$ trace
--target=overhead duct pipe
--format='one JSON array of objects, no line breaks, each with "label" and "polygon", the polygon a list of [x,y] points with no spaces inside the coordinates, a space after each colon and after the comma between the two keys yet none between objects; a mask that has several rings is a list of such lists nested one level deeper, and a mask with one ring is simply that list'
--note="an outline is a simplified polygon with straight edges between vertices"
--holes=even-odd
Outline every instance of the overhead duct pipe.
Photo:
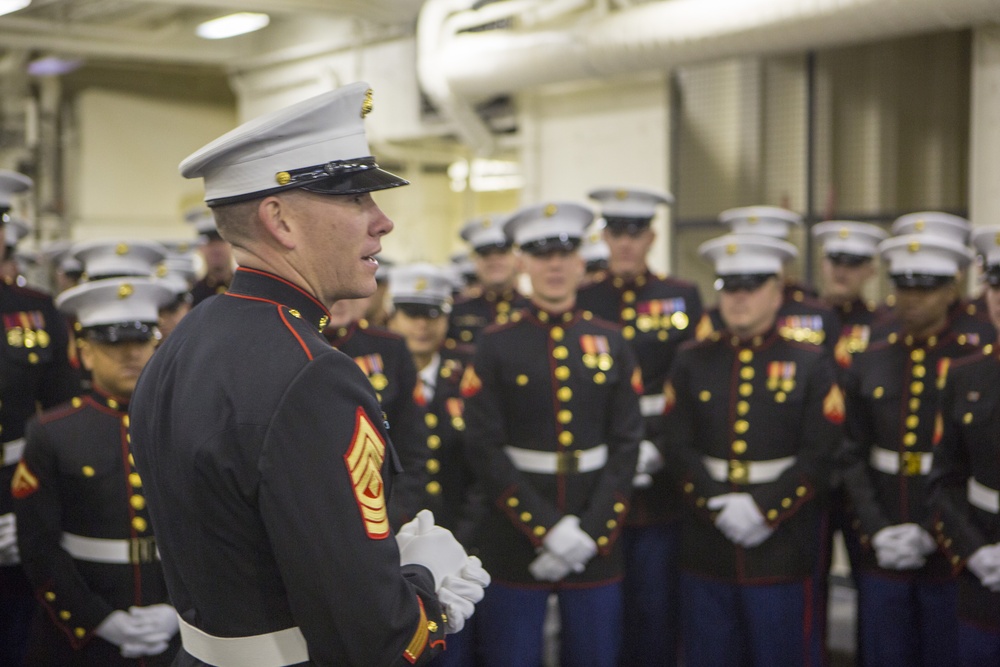
[{"label": "overhead duct pipe", "polygon": [[[473,0],[428,0],[421,14],[418,35],[418,75],[426,88],[428,82],[447,99],[446,114],[452,108],[471,109],[471,104],[488,97],[548,84],[612,76],[668,68],[687,63],[745,55],[763,55],[816,49],[938,30],[952,30],[1000,20],[1000,4],[993,0],[742,0],[662,0],[609,11],[606,3],[594,2],[594,10],[556,27],[448,33],[444,28],[481,19],[480,10],[468,9]],[[518,1],[508,0],[485,6],[498,14]],[[472,123],[453,116],[463,135],[472,133]],[[489,147],[489,140],[478,136],[474,145]],[[439,28],[428,24],[439,20]]]}]

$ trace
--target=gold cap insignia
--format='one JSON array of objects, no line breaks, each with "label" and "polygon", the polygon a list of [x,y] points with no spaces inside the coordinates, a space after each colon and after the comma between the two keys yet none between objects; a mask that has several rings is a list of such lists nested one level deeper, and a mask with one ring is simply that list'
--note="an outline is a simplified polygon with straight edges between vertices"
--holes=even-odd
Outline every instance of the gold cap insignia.
[{"label": "gold cap insignia", "polygon": [[617,190],[615,194],[615,197],[619,200],[623,200],[627,198],[628,194],[629,193],[625,190]]},{"label": "gold cap insignia", "polygon": [[751,224],[755,224],[759,221],[759,217],[756,215],[751,215],[747,217],[747,222]]},{"label": "gold cap insignia", "polygon": [[125,243],[119,243],[115,249],[116,254],[123,255],[127,254],[129,250],[129,246]]},{"label": "gold cap insignia", "polygon": [[842,239],[846,239],[848,238],[850,233],[849,232],[848,228],[844,227],[842,227],[839,231],[839,237]]},{"label": "gold cap insignia", "polygon": [[925,228],[926,223],[924,219],[920,219],[916,221],[915,226],[915,230],[918,231],[923,231]]},{"label": "gold cap insignia", "polygon": [[119,286],[118,293],[118,299],[125,299],[131,296],[134,292],[134,287],[128,283],[124,283]]},{"label": "gold cap insignia", "polygon": [[291,175],[287,172],[283,171],[277,173],[275,177],[277,183],[282,186],[288,184],[291,180]]},{"label": "gold cap insignia", "polygon": [[737,253],[738,249],[738,244],[732,243],[726,246],[725,250],[728,255],[733,255]]},{"label": "gold cap insignia", "polygon": [[367,116],[373,109],[373,90],[369,88],[365,94],[365,98],[362,104],[361,111],[361,117],[363,118]]},{"label": "gold cap insignia", "polygon": [[423,278],[419,278],[415,283],[414,288],[418,291],[424,291],[427,287],[427,280]]},{"label": "gold cap insignia", "polygon": [[919,251],[921,246],[920,242],[916,241],[911,241],[908,246],[908,250],[912,253],[915,253]]},{"label": "gold cap insignia", "polygon": [[155,275],[160,278],[166,277],[168,271],[166,265],[162,264],[156,266]]},{"label": "gold cap insignia", "polygon": [[551,217],[555,215],[558,210],[558,206],[554,204],[550,204],[545,207],[543,212],[546,217]]},{"label": "gold cap insignia", "polygon": [[480,224],[481,227],[485,229],[491,227],[493,223],[491,218],[487,217],[488,218],[483,218]]}]

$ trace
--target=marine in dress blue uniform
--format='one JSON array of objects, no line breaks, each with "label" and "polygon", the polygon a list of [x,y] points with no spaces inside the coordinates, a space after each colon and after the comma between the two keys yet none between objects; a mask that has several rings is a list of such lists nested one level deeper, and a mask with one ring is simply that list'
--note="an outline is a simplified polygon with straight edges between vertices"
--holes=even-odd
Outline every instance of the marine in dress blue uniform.
[{"label": "marine in dress blue uniform", "polygon": [[379,167],[369,152],[362,119],[372,108],[371,88],[356,82],[247,122],[188,157],[180,166],[183,176],[204,178],[207,201],[216,214],[221,232],[235,242],[240,266],[228,293],[208,299],[186,316],[144,370],[130,406],[133,452],[142,478],[171,598],[178,612],[183,648],[175,664],[251,667],[424,664],[445,646],[445,632],[458,632],[490,579],[446,529],[435,526],[429,511],[394,534],[388,524],[386,501],[398,463],[372,385],[355,362],[329,344],[321,332],[329,320],[328,305],[343,298],[368,297],[374,290],[380,238],[393,227],[371,198],[370,192],[406,183]]},{"label": "marine in dress blue uniform", "polygon": [[517,291],[518,260],[514,254],[512,242],[503,232],[506,215],[490,214],[471,219],[462,229],[461,236],[470,248],[469,259],[475,271],[476,285],[455,299],[450,315],[450,323],[446,345],[453,350],[465,346],[470,353],[479,332],[485,327],[495,323],[506,323],[515,311],[527,305],[527,299]]},{"label": "marine in dress blue uniform", "polygon": [[858,568],[860,636],[859,652],[866,665],[949,665],[957,649],[956,591],[950,563],[932,538],[932,517],[928,504],[927,478],[935,453],[935,418],[939,396],[952,362],[979,349],[950,327],[946,306],[955,289],[955,275],[968,264],[972,254],[961,242],[931,234],[910,234],[881,241],[879,250],[897,290],[897,312],[903,328],[855,357],[844,381],[848,415],[841,473],[850,504],[860,557]]},{"label": "marine in dress blue uniform", "polygon": [[[1000,662],[1000,506],[1000,400],[996,390],[1000,383],[1000,340],[983,347],[982,354],[974,354],[953,364],[940,403],[940,436],[929,481],[936,518],[934,527],[937,539],[958,577],[959,663],[963,667],[976,667]],[[972,236],[972,243],[984,258],[984,276],[986,287],[983,298],[995,323],[1000,324],[1000,225],[977,229]]]},{"label": "marine in dress blue uniform", "polygon": [[[476,552],[475,531],[485,509],[481,496],[473,498],[474,475],[465,447],[464,399],[460,391],[460,382],[469,359],[445,347],[454,276],[446,269],[425,262],[394,267],[389,273],[390,328],[403,337],[419,373],[413,398],[421,408],[426,427],[424,481],[421,488],[423,505],[433,511],[438,524],[452,531],[460,542],[472,552]],[[448,650],[433,661],[435,667],[464,667],[475,664],[477,616],[473,616],[460,633],[449,637]]]},{"label": "marine in dress blue uniform", "polygon": [[224,293],[233,279],[231,245],[219,234],[212,212],[206,208],[198,207],[186,213],[187,222],[193,225],[198,234],[202,253],[205,260],[205,275],[195,281],[190,291],[192,298],[192,308],[211,296]]},{"label": "marine in dress blue uniform", "polygon": [[[5,281],[0,281],[0,315],[4,328],[0,343],[0,447],[3,455],[0,464],[0,664],[18,665],[23,660],[34,603],[31,587],[21,567],[16,540],[16,521],[12,509],[10,483],[23,449],[25,423],[40,407],[50,408],[68,400],[79,392],[79,375],[69,364],[67,323],[55,308],[49,295]],[[13,203],[13,196],[28,190],[33,185],[30,178],[15,172],[0,169],[0,221],[6,222]]]},{"label": "marine in dress blue uniform", "polygon": [[676,356],[669,386],[662,442],[668,469],[676,478],[688,508],[682,533],[683,664],[695,667],[706,665],[802,666],[824,664],[823,623],[816,601],[815,572],[822,559],[824,500],[833,453],[841,437],[844,405],[833,367],[823,347],[785,339],[774,326],[781,297],[781,263],[795,255],[795,247],[778,239],[748,235],[729,235],[703,243],[699,251],[714,262],[721,290],[720,306],[728,328],[682,348]]},{"label": "marine in dress blue uniform", "polygon": [[93,373],[94,388],[28,423],[24,453],[10,485],[20,528],[19,541],[24,567],[41,604],[33,622],[27,665],[85,667],[170,665],[180,645],[175,613],[169,601],[142,486],[130,451],[128,403],[138,372],[156,347],[158,307],[173,298],[169,289],[147,277],[94,280],[61,293],[58,306],[73,314],[81,326],[82,357]]},{"label": "marine in dress blue uniform", "polygon": [[672,204],[671,195],[650,189],[624,188],[602,188],[591,191],[590,197],[599,202],[606,225],[603,235],[610,251],[609,270],[602,279],[579,290],[577,305],[599,317],[619,324],[641,370],[643,386],[640,408],[646,424],[630,511],[621,537],[625,561],[623,646],[620,665],[675,665],[680,635],[678,561],[681,506],[679,495],[662,468],[662,458],[653,443],[661,436],[665,384],[673,359],[681,344],[694,338],[695,326],[702,316],[702,302],[697,286],[689,281],[653,274],[645,260],[655,236],[649,226],[659,206]]},{"label": "marine in dress blue uniform", "polygon": [[483,561],[496,579],[483,602],[479,621],[484,662],[487,666],[541,664],[544,616],[550,592],[559,595],[561,660],[567,665],[615,665],[621,640],[621,597],[622,559],[619,537],[627,510],[643,427],[638,401],[642,375],[618,327],[574,306],[575,290],[584,270],[576,249],[593,215],[586,207],[572,203],[552,203],[524,208],[506,221],[507,229],[521,250],[533,287],[532,303],[517,321],[486,328],[479,337],[473,365],[465,371],[461,389],[466,401],[466,444],[489,505],[479,543]]}]

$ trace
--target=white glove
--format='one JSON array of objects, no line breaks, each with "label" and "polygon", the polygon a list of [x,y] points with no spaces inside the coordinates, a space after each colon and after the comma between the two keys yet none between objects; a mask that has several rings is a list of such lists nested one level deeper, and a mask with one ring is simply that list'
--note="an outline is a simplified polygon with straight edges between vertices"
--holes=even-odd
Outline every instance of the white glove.
[{"label": "white glove", "polygon": [[969,558],[966,563],[966,567],[979,579],[983,586],[994,592],[1000,592],[1000,544],[992,544],[977,549]]},{"label": "white glove", "polygon": [[597,553],[597,544],[584,530],[579,527],[579,517],[572,515],[565,515],[549,530],[543,541],[544,548],[568,563],[577,572],[582,572],[585,564]]},{"label": "white glove", "polygon": [[536,580],[554,582],[559,581],[566,577],[573,569],[566,561],[547,550],[543,549],[539,555],[535,558],[529,566],[529,572]]},{"label": "white glove", "polygon": [[399,529],[403,539],[396,538],[400,553],[400,565],[417,564],[427,567],[434,577],[435,591],[439,590],[445,578],[459,572],[466,565],[468,557],[464,549],[449,530],[435,525],[432,511],[424,509],[417,513],[416,517]]},{"label": "white glove", "polygon": [[445,608],[447,618],[445,630],[445,634],[455,634],[463,628],[466,620],[474,614],[474,605],[484,598],[484,588],[489,585],[491,580],[489,575],[482,566],[481,562],[476,556],[468,557],[467,562],[458,575],[452,575],[445,578],[438,592],[439,600]]},{"label": "white glove", "polygon": [[764,517],[750,494],[746,493],[728,493],[708,499],[707,506],[709,510],[721,510],[715,520],[715,526],[732,542],[740,546],[747,548],[755,547],[763,542],[773,534],[773,528],[767,525]]},{"label": "white glove", "polygon": [[13,563],[19,563],[16,524],[16,516],[13,512],[0,516],[0,564]]},{"label": "white glove", "polygon": [[652,474],[661,470],[664,464],[664,460],[662,455],[659,450],[651,441],[645,440],[640,442],[639,451],[636,467],[636,472],[632,480],[633,487],[640,488],[646,488],[652,484]]},{"label": "white glove", "polygon": [[[153,655],[167,649],[166,644],[174,634],[151,627],[149,619],[143,617],[139,617],[121,610],[116,610],[107,616],[95,630],[97,636],[119,647],[126,658],[136,656],[125,656],[125,646],[129,647],[130,652],[137,650],[147,651],[135,655]],[[173,629],[176,631],[176,621]]]},{"label": "white glove", "polygon": [[129,615],[145,628],[145,634],[141,641],[129,641],[120,646],[122,656],[128,658],[135,658],[148,655],[157,655],[168,649],[169,641],[178,631],[178,621],[176,613],[173,607],[167,604],[158,604],[142,607],[134,606],[129,608]]},{"label": "white glove", "polygon": [[926,561],[926,555],[934,551],[936,546],[929,534],[917,524],[908,523],[889,526],[880,530],[873,535],[871,542],[876,552],[876,556],[879,566],[886,569],[906,570],[917,569],[923,566]]}]

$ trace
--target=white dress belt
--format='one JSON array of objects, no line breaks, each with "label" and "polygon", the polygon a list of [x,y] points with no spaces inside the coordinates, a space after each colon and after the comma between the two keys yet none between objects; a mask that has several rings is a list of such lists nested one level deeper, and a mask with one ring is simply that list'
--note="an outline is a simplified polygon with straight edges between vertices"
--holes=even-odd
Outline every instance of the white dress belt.
[{"label": "white dress belt", "polygon": [[91,562],[111,564],[132,564],[147,563],[159,559],[159,554],[155,544],[155,539],[151,537],[128,539],[112,539],[87,537],[63,532],[61,540],[61,547],[75,559]]},{"label": "white dress belt", "polygon": [[702,462],[709,476],[716,481],[749,484],[769,483],[778,479],[784,471],[791,467],[798,460],[794,455],[770,460],[750,461],[723,459],[707,456],[702,456]]},{"label": "white dress belt", "polygon": [[970,504],[978,508],[991,513],[996,514],[1000,513],[1000,492],[984,485],[980,483],[973,477],[969,477],[967,484],[967,498]]},{"label": "white dress belt", "polygon": [[897,474],[901,473],[905,476],[927,475],[931,470],[933,459],[933,454],[929,452],[909,451],[899,452],[886,449],[876,446],[872,446],[870,454],[870,465],[874,469],[887,474]]},{"label": "white dress belt", "polygon": [[6,442],[2,444],[2,465],[6,466],[15,464],[21,459],[25,445],[24,437]]},{"label": "white dress belt", "polygon": [[505,446],[504,450],[514,467],[524,472],[544,474],[556,474],[583,473],[601,469],[606,464],[608,456],[608,448],[605,443],[586,450],[574,450],[563,452],[545,452],[520,448],[511,446]]},{"label": "white dress belt", "polygon": [[666,397],[664,393],[645,395],[639,397],[640,413],[645,417],[662,415],[666,406]]},{"label": "white dress belt", "polygon": [[296,626],[279,631],[258,635],[239,637],[219,637],[211,635],[191,625],[178,615],[180,636],[184,650],[195,658],[215,667],[283,667],[309,661],[308,647],[300,628]]}]

